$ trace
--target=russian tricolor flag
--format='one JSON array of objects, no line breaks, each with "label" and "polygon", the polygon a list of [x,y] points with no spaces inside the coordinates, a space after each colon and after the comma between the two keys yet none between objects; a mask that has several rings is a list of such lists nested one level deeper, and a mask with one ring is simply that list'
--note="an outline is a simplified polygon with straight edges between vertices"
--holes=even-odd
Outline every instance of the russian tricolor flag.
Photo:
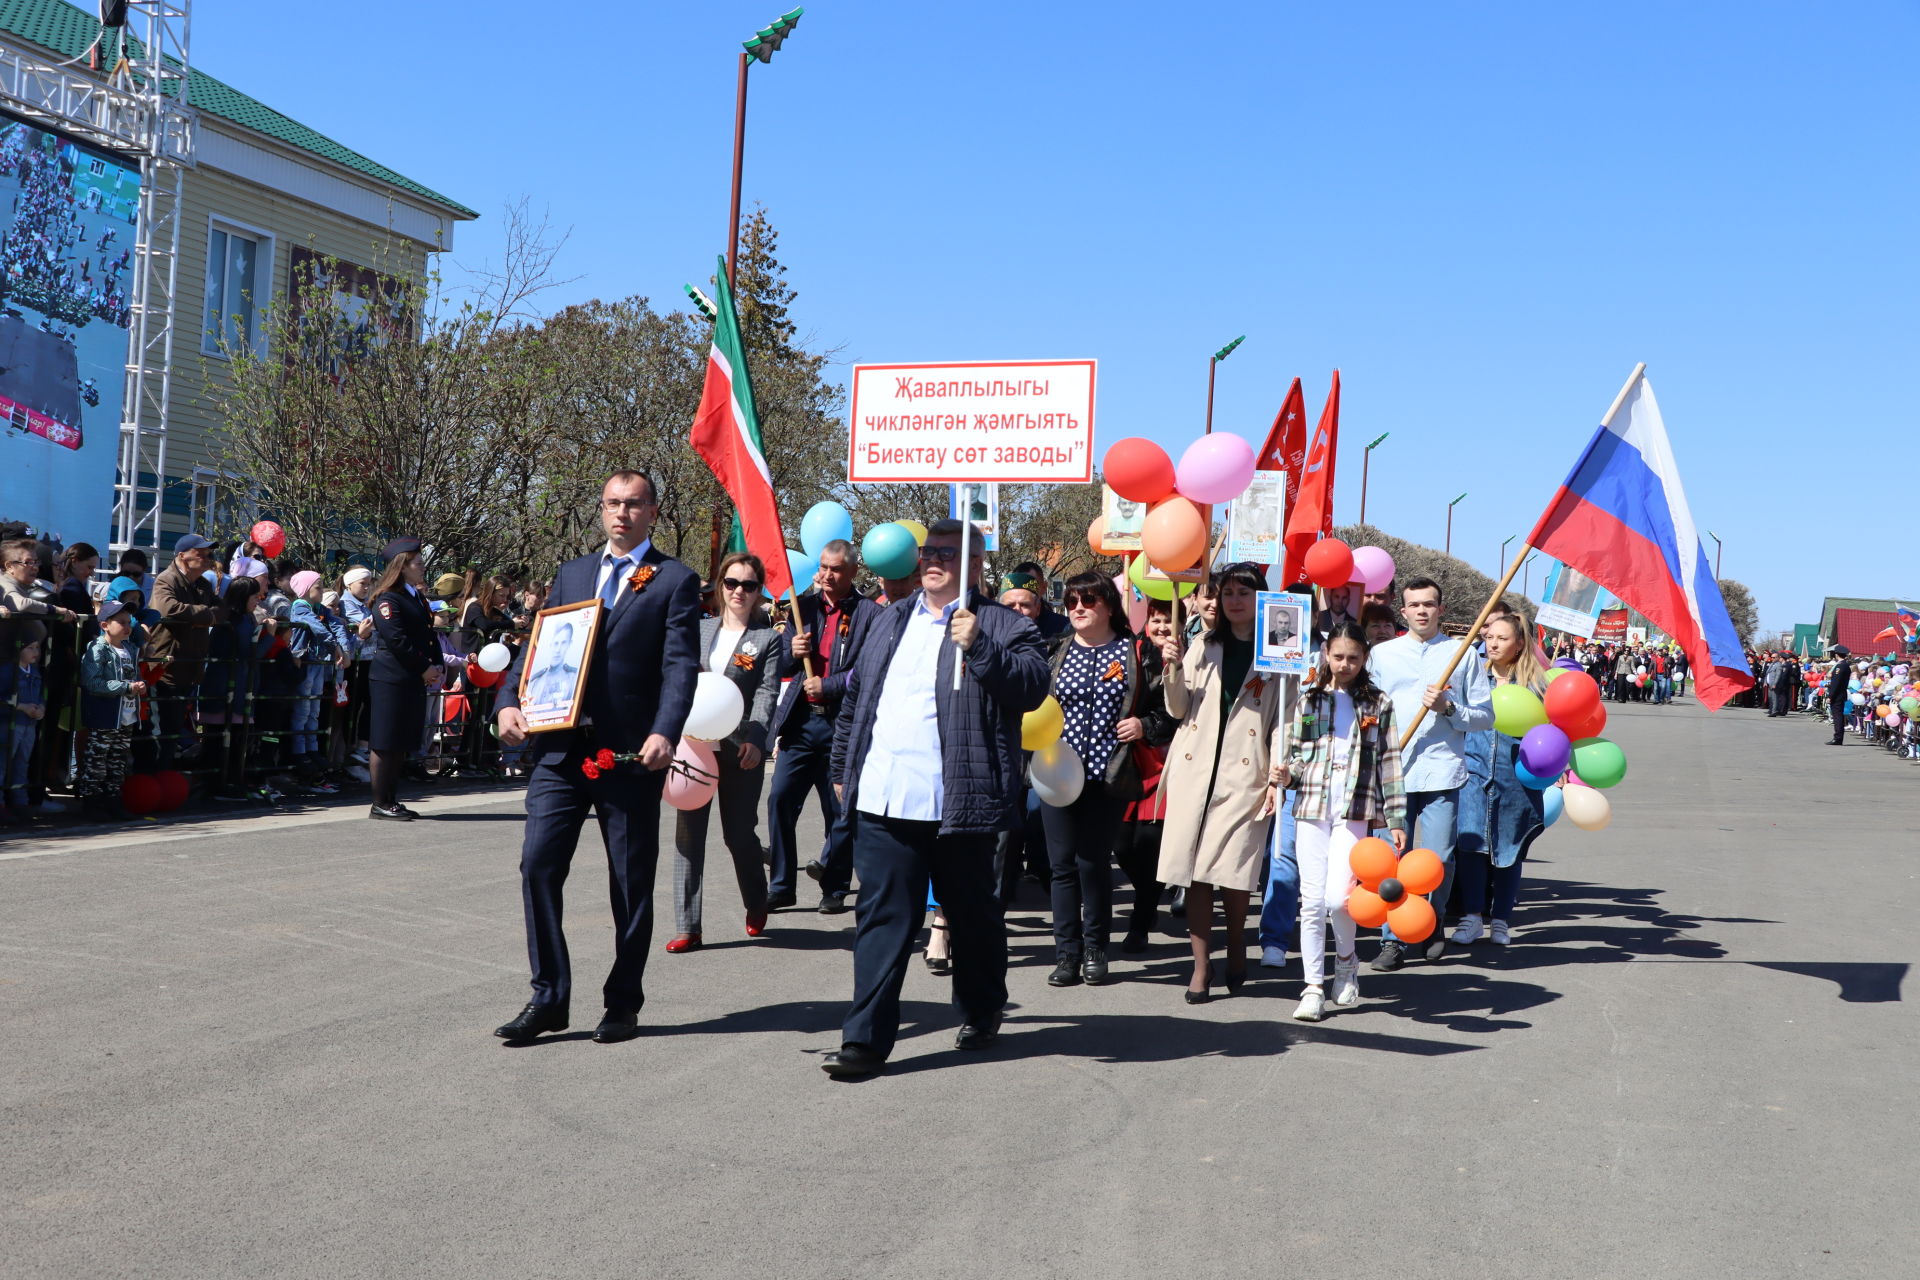
[{"label": "russian tricolor flag", "polygon": [[1691,515],[1654,394],[1641,365],[1533,530],[1528,544],[1589,577],[1650,620],[1684,648],[1701,702],[1715,710],[1753,682],[1750,667],[1721,595],[1710,562]]}]

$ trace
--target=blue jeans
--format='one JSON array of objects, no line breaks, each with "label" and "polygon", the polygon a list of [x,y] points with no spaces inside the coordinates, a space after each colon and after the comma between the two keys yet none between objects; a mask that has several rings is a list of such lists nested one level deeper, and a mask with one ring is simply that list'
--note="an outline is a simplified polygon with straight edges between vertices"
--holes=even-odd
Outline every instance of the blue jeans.
[{"label": "blue jeans", "polygon": [[[1455,871],[1454,854],[1458,822],[1458,789],[1431,791],[1410,791],[1406,793],[1407,818],[1412,834],[1410,848],[1429,848],[1441,858],[1445,872],[1441,886],[1428,897],[1436,916],[1436,937],[1443,926]],[[1390,927],[1383,924],[1381,932],[1383,942],[1395,940]]]},{"label": "blue jeans", "polygon": [[298,757],[317,754],[317,729],[320,715],[321,695],[328,669],[327,664],[322,660],[310,658],[302,668],[296,687],[296,700],[293,704],[291,726],[291,742],[293,754]]},{"label": "blue jeans", "polygon": [[[14,716],[10,737],[5,741],[4,764],[4,778],[7,802],[15,808],[27,807],[29,799],[28,785],[31,759],[37,735],[37,723],[23,716]],[[3,713],[10,715],[15,714],[9,709]]]},{"label": "blue jeans", "polygon": [[1296,793],[1288,791],[1277,819],[1270,829],[1268,875],[1260,918],[1259,942],[1262,949],[1285,949],[1297,925],[1300,877],[1295,854],[1295,824],[1292,808]]},{"label": "blue jeans", "polygon": [[1654,700],[1656,704],[1663,704],[1669,701],[1672,692],[1672,688],[1669,676],[1664,673],[1656,673],[1654,677]]}]

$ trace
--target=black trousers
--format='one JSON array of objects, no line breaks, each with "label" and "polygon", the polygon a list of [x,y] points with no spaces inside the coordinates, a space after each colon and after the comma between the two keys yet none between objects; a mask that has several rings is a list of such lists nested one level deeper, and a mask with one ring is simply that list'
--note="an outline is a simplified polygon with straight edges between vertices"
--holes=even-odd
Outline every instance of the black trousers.
[{"label": "black trousers", "polygon": [[781,736],[769,798],[769,892],[775,895],[796,894],[799,860],[796,837],[797,822],[810,790],[818,795],[825,827],[830,834],[840,807],[831,784],[832,722],[811,708],[804,719]]},{"label": "black trousers", "polygon": [[1132,887],[1134,894],[1129,923],[1130,929],[1144,931],[1152,927],[1164,886],[1156,879],[1163,823],[1158,821],[1126,821],[1118,826],[1115,844],[1116,860]]},{"label": "black trousers", "polygon": [[1833,700],[1831,714],[1833,729],[1833,743],[1843,743],[1850,702],[1844,694]]},{"label": "black trousers", "polygon": [[901,820],[856,812],[852,817],[854,866],[861,885],[856,912],[853,1002],[843,1025],[843,1043],[865,1045],[884,1058],[890,1055],[898,1036],[901,991],[926,909],[930,882],[950,928],[953,1002],[964,1023],[981,1024],[998,1018],[1006,1002],[1007,945],[1004,922],[994,894],[993,872],[994,836],[990,833],[940,835],[938,823]]},{"label": "black trousers", "polygon": [[652,933],[652,895],[658,859],[658,830],[664,771],[650,772],[631,762],[594,781],[580,771],[585,746],[571,753],[558,765],[537,764],[529,781],[526,801],[527,817],[522,855],[523,901],[535,1003],[567,1004],[571,996],[570,963],[562,925],[564,885],[582,828],[590,815],[596,818],[606,850],[615,938],[615,959],[602,990],[607,1010],[636,1013],[644,1004],[642,980]]},{"label": "black trousers", "polygon": [[1106,948],[1109,943],[1112,909],[1112,850],[1120,806],[1110,800],[1106,783],[1089,779],[1072,805],[1060,808],[1042,803],[1041,813],[1051,871],[1051,896],[1056,958],[1079,961],[1088,946]]},{"label": "black trousers", "polygon": [[703,930],[703,888],[710,815],[716,806],[720,811],[722,838],[732,860],[743,907],[749,915],[765,913],[767,900],[766,874],[763,848],[758,834],[759,804],[765,772],[764,761],[748,771],[738,764],[739,746],[731,741],[715,744],[718,779],[715,798],[699,810],[677,811],[674,868],[676,932],[682,935],[700,935]]}]

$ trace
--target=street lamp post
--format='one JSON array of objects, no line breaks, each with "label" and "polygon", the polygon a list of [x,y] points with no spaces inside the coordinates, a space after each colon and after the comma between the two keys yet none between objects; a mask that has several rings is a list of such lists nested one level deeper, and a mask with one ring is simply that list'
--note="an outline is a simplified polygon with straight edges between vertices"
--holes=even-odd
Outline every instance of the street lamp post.
[{"label": "street lamp post", "polygon": [[1523,562],[1523,596],[1530,596],[1530,565],[1533,559],[1537,558],[1538,552],[1529,552]]},{"label": "street lamp post", "polygon": [[1500,576],[1504,577],[1506,568],[1505,559],[1505,554],[1507,546],[1519,536],[1513,535],[1500,544],[1499,569]]},{"label": "street lamp post", "polygon": [[1390,433],[1383,433],[1366,445],[1363,451],[1363,481],[1360,508],[1359,523],[1364,526],[1366,522],[1366,509],[1367,489],[1370,455],[1371,451],[1386,439]]},{"label": "street lamp post", "polygon": [[1233,352],[1245,339],[1245,335],[1240,335],[1210,357],[1209,366],[1209,384],[1205,433],[1211,434],[1214,404],[1215,372],[1217,364]]},{"label": "street lamp post", "polygon": [[1717,583],[1721,577],[1720,567],[1723,550],[1722,540],[1713,531],[1708,530],[1709,536],[1713,538],[1716,543],[1715,577]]},{"label": "street lamp post", "polygon": [[738,65],[729,235],[726,262],[729,289],[735,284],[739,233],[748,70],[753,61],[768,62],[797,24],[803,13],[803,8],[797,8],[777,18],[769,27],[757,32],[754,38],[743,43]]},{"label": "street lamp post", "polygon": [[1450,555],[1451,533],[1451,528],[1453,520],[1453,508],[1468,495],[1464,492],[1448,504],[1447,515],[1447,530],[1445,548],[1445,553]]}]

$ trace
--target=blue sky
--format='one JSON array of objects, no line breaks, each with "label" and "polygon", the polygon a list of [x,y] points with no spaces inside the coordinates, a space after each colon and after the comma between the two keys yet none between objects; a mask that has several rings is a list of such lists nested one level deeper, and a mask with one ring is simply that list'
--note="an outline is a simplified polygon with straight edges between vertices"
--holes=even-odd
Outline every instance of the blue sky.
[{"label": "blue sky", "polygon": [[[1372,469],[1368,516],[1395,534],[1439,546],[1457,492],[1454,550],[1492,572],[1501,539],[1528,530],[1636,360],[1648,361],[1698,523],[1725,538],[1725,572],[1753,588],[1766,627],[1816,620],[1822,596],[1920,594],[1920,568],[1904,555],[1920,347],[1915,58],[1920,10],[1912,0],[1855,4],[1306,4],[976,3],[963,6],[821,0],[751,87],[745,191],[773,214],[805,327],[848,362],[1096,356],[1101,362],[1099,443],[1142,433],[1179,448],[1202,428],[1207,354],[1242,332],[1248,340],[1220,369],[1216,426],[1259,438],[1296,373],[1316,414],[1334,366],[1344,381],[1338,518],[1358,515],[1361,444],[1388,430]],[[631,6],[552,0],[531,29],[525,4],[478,0],[456,7],[332,0],[324,9],[199,0],[192,42],[196,63],[309,124],[488,215],[460,229],[454,268],[497,255],[501,208],[523,197],[572,232],[553,303],[639,293],[671,306],[724,248],[735,51],[784,0]]]}]

